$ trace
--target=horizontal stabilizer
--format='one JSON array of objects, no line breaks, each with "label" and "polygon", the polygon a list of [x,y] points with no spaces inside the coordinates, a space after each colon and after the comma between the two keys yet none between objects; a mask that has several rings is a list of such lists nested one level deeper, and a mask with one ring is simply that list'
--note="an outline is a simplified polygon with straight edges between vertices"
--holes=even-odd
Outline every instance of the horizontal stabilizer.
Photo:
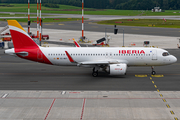
[{"label": "horizontal stabilizer", "polygon": [[14,48],[6,50],[5,51],[4,53],[11,55],[17,55],[24,56],[22,57],[28,56],[28,52],[23,51],[21,52],[15,52]]},{"label": "horizontal stabilizer", "polygon": [[24,56],[22,57],[28,56],[28,52],[20,52],[16,53],[13,53],[17,55]]}]

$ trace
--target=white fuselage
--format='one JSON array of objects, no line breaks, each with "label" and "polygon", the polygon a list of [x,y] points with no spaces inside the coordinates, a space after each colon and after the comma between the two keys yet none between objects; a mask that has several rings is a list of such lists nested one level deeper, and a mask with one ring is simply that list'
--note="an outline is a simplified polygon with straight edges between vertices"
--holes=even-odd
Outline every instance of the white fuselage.
[{"label": "white fuselage", "polygon": [[[85,67],[92,67],[93,69],[93,73],[91,74],[95,77],[98,76],[98,72],[101,68],[104,72],[105,71],[111,75],[124,75],[126,74],[127,66],[157,66],[166,65],[171,64],[176,62],[178,60],[174,56],[169,54],[168,51],[161,49],[156,48],[134,47],[104,47],[106,48],[98,47],[81,47],[77,44],[75,43],[77,47],[62,47],[64,48],[59,47],[55,47],[45,48],[38,46],[22,27],[16,20],[8,20],[9,29],[11,33],[11,35],[13,42],[14,47],[13,49],[5,50],[5,53],[12,55],[16,55],[21,58],[37,62],[54,65],[73,65]],[[152,67],[152,75],[156,74]]]},{"label": "white fuselage", "polygon": [[128,47],[115,47],[109,48],[89,47],[84,47],[78,48],[68,47],[58,48],[60,47],[42,48],[41,46],[41,49],[45,56],[50,60],[52,64],[57,65],[77,65],[75,64],[70,62],[65,52],[65,51],[69,51],[68,52],[73,59],[75,61],[78,63],[86,61],[110,61],[112,62],[114,60],[118,61],[120,63],[125,63],[129,66],[158,66],[171,64],[177,61],[176,57],[175,57],[172,55],[163,56],[163,53],[168,53],[167,51],[162,49],[156,48],[132,47],[134,48]]}]

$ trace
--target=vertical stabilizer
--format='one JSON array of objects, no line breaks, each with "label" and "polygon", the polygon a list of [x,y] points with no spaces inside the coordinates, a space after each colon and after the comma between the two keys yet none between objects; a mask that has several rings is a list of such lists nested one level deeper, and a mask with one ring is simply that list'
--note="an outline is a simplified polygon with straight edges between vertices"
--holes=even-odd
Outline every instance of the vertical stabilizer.
[{"label": "vertical stabilizer", "polygon": [[29,49],[33,48],[37,48],[38,46],[33,40],[22,27],[16,20],[9,20],[6,22],[8,22],[10,33],[11,31],[11,35],[13,42],[14,48],[16,49],[20,49],[27,48],[25,49],[31,48]]},{"label": "vertical stabilizer", "polygon": [[10,51],[6,51],[6,53],[11,53],[15,54],[19,57],[21,57],[21,58],[30,60],[34,61],[48,64],[52,64],[49,60],[44,54],[41,49],[43,49],[37,45],[33,40],[22,27],[16,20],[8,20],[9,29],[11,33],[12,40],[13,40],[14,49]]}]

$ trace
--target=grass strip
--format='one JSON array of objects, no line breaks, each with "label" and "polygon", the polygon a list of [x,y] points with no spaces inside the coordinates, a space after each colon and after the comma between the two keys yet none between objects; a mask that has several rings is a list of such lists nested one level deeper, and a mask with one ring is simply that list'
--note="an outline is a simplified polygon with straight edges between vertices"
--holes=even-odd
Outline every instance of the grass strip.
[{"label": "grass strip", "polygon": [[[43,18],[42,21],[43,19],[43,23],[47,23],[52,22],[50,23],[57,22],[61,22],[74,21],[83,20],[80,18]],[[19,22],[26,22],[29,20],[26,18],[19,18],[15,19],[17,18],[14,18],[10,19],[0,19],[0,21],[14,20],[17,20]],[[31,22],[36,22],[37,20],[37,18],[31,18]]]},{"label": "grass strip", "polygon": [[[167,10],[164,12],[151,12],[151,10],[123,10],[105,9],[101,9],[85,8],[85,14],[94,15],[114,15],[137,16],[163,16],[170,15],[175,16],[180,15],[180,10]],[[42,6],[42,13],[49,13],[66,14],[81,14],[81,7],[72,6],[68,5],[59,5],[59,8],[50,8]],[[28,11],[28,4],[10,4],[11,7],[8,7],[0,6],[0,11],[3,12],[23,12],[27,13]],[[31,13],[36,13],[37,11],[37,5],[35,4],[30,4],[30,9]],[[2,2],[0,5],[3,5]]]},{"label": "grass strip", "polygon": [[117,20],[109,20],[96,22],[99,24],[113,25],[126,26],[134,26],[149,27],[157,27],[172,28],[180,28],[180,21],[178,20],[166,20],[166,22],[162,19],[121,19]]}]

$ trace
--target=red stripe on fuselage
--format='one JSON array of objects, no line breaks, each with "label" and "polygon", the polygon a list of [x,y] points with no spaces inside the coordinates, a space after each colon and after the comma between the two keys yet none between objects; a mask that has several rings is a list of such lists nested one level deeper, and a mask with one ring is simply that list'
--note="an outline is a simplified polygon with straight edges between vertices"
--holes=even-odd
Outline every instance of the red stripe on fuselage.
[{"label": "red stripe on fuselage", "polygon": [[52,64],[49,60],[43,53],[40,49],[41,48],[38,48],[34,49],[15,49],[16,53],[21,52],[25,52],[23,51],[28,52],[28,56],[24,56],[18,55],[17,56],[21,58],[33,61],[47,64],[51,64],[52,66]]}]

